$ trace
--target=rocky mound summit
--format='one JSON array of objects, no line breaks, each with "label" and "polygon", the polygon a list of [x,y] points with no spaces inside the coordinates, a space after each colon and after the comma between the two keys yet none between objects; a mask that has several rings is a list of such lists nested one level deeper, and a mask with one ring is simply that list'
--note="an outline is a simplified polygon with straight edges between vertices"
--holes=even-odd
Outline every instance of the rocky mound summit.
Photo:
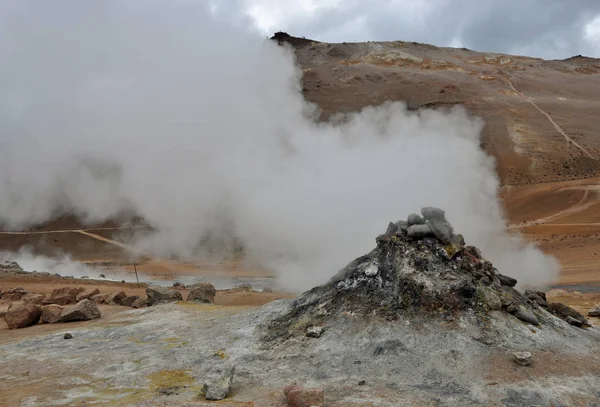
[{"label": "rocky mound summit", "polygon": [[446,219],[444,210],[427,206],[421,210],[422,216],[412,213],[407,220],[389,224],[386,232],[376,238],[377,247],[369,253],[354,260],[344,268],[327,284],[314,288],[297,299],[288,312],[270,323],[266,340],[282,340],[295,335],[294,330],[306,329],[306,325],[317,326],[326,326],[329,320],[340,315],[362,316],[371,319],[397,320],[402,318],[417,319],[437,319],[448,322],[453,322],[463,319],[482,329],[484,335],[494,316],[505,318],[508,325],[529,325],[567,328],[560,319],[575,327],[583,329],[589,327],[588,321],[578,312],[563,304],[548,303],[543,292],[531,291],[519,292],[515,287],[518,280],[502,274],[487,260],[477,248],[466,244],[462,235],[454,233],[454,229]]}]

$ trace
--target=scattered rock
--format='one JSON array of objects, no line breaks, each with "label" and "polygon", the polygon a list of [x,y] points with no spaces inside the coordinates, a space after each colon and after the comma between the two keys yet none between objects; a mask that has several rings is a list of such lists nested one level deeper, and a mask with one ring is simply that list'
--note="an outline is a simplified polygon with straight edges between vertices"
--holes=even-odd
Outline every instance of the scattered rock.
[{"label": "scattered rock", "polygon": [[46,298],[43,302],[44,305],[50,304],[65,305],[73,304],[77,302],[77,295],[86,290],[82,287],[61,287],[53,290],[50,296]]},{"label": "scattered rock", "polygon": [[433,236],[434,234],[433,232],[427,224],[418,224],[414,225],[408,226],[407,231],[407,236],[412,239],[419,240],[417,239],[422,239],[429,236]]},{"label": "scattered rock", "polygon": [[88,299],[84,299],[76,304],[65,308],[62,313],[59,322],[84,321],[99,318],[101,317],[101,313],[96,303]]},{"label": "scattered rock", "polygon": [[227,397],[231,387],[235,370],[235,366],[230,366],[225,365],[214,368],[207,376],[207,378],[202,388],[202,392],[207,400],[221,400]]},{"label": "scattered rock", "polygon": [[482,293],[484,301],[490,310],[499,310],[502,308],[502,304],[501,299],[497,294],[490,290],[486,289]]},{"label": "scattered rock", "polygon": [[172,288],[185,288],[185,287],[182,283],[178,282],[174,282],[172,286],[174,287]]},{"label": "scattered rock", "polygon": [[148,306],[148,302],[147,299],[139,298],[138,297],[130,306],[130,307],[135,308],[144,308]]},{"label": "scattered rock", "polygon": [[56,323],[60,320],[64,307],[59,305],[52,304],[42,306],[41,311],[41,323]]},{"label": "scattered rock", "polygon": [[518,364],[524,366],[530,366],[532,363],[532,354],[529,352],[524,351],[522,352],[517,352],[513,353],[513,360]]},{"label": "scattered rock", "polygon": [[4,317],[4,318],[9,329],[15,329],[24,328],[35,324],[39,321],[41,314],[41,306],[34,304],[29,304],[22,302],[13,302],[8,309]]},{"label": "scattered rock", "polygon": [[236,288],[237,290],[249,292],[253,290],[251,284],[247,283],[245,283],[238,285]]},{"label": "scattered rock", "polygon": [[26,290],[24,288],[20,287],[16,287],[10,289],[3,293],[2,299],[4,300],[13,301],[19,301],[23,299],[24,296],[28,294]]},{"label": "scattered rock", "polygon": [[91,297],[90,299],[96,303],[100,304],[101,303],[105,303],[110,294],[108,293],[105,293],[101,294],[97,294]]},{"label": "scattered rock", "polygon": [[132,296],[128,296],[122,300],[121,300],[120,304],[124,306],[128,306],[130,307],[134,302],[140,298],[138,295],[130,295]]},{"label": "scattered rock", "polygon": [[146,287],[146,293],[148,297],[147,304],[148,306],[155,305],[161,303],[166,303],[171,302],[182,301],[183,298],[180,292],[171,288],[159,287]]},{"label": "scattered rock", "polygon": [[497,275],[502,285],[509,286],[507,287],[512,287],[516,286],[517,282],[517,280],[511,277],[503,275],[499,273]]},{"label": "scattered rock", "polygon": [[517,318],[525,322],[535,325],[539,325],[539,321],[537,317],[529,310],[520,305],[515,307],[516,309],[512,308],[512,304],[509,308],[511,308],[510,311],[507,308],[507,311],[511,313]]},{"label": "scattered rock", "polygon": [[588,311],[588,316],[593,317],[600,317],[600,308],[593,308]]},{"label": "scattered rock", "polygon": [[420,225],[425,224],[425,220],[419,215],[415,213],[412,213],[408,216],[407,221],[407,226],[418,225]]},{"label": "scattered rock", "polygon": [[120,291],[118,292],[109,294],[107,298],[105,299],[105,303],[111,305],[121,305],[122,300],[124,300],[127,296],[127,295],[124,291]]},{"label": "scattered rock", "polygon": [[307,328],[306,335],[308,337],[315,338],[319,338],[322,334],[324,332],[324,328],[319,326],[311,326]]},{"label": "scattered rock", "polygon": [[30,293],[30,294],[25,295],[22,300],[26,303],[41,305],[46,296],[45,294],[34,294]]},{"label": "scattered rock", "polygon": [[294,383],[293,385],[289,386],[284,389],[284,393],[289,407],[324,407],[324,390],[321,388],[309,388],[311,389],[304,388]]},{"label": "scattered rock", "polygon": [[571,325],[578,327],[582,327],[583,323],[583,322],[571,316],[567,316],[565,319],[565,321]]},{"label": "scattered rock", "polygon": [[358,385],[361,386],[366,384],[366,381],[364,380],[362,380],[358,382]]},{"label": "scattered rock", "polygon": [[84,299],[90,299],[94,296],[100,294],[100,292],[98,288],[93,289],[95,290],[87,290],[83,291],[77,295],[76,300],[78,302]]},{"label": "scattered rock", "polygon": [[107,277],[103,274],[101,274],[100,273],[99,278],[101,278],[105,279]]},{"label": "scattered rock", "polygon": [[434,234],[438,240],[440,240],[443,244],[448,245],[452,243],[453,230],[451,226],[445,217],[445,212],[439,208],[429,207],[424,207],[421,211],[424,219],[425,219],[427,224]]},{"label": "scattered rock", "polygon": [[398,225],[392,222],[389,222],[388,227],[385,233],[386,236],[390,236],[394,234],[398,231],[399,228]]},{"label": "scattered rock", "polygon": [[564,304],[560,303],[548,303],[547,310],[556,316],[568,322],[566,318],[571,317],[581,322],[581,325],[589,326],[589,322],[584,316],[574,309]]},{"label": "scattered rock", "polygon": [[199,283],[192,286],[187,298],[188,301],[192,301],[206,303],[214,303],[214,296],[216,295],[216,291],[213,285],[209,283]]},{"label": "scattered rock", "polygon": [[546,294],[543,292],[539,291],[525,290],[524,294],[530,301],[538,305],[543,307],[547,307],[548,303],[547,305]]},{"label": "scattered rock", "polygon": [[65,339],[71,339],[73,338],[72,334],[68,333],[65,333],[63,337]]}]

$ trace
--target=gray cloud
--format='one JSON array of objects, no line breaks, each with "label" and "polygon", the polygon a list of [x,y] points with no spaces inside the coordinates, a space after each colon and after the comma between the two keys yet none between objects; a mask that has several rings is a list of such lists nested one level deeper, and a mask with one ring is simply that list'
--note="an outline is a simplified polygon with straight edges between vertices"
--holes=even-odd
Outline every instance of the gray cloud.
[{"label": "gray cloud", "polygon": [[[319,8],[308,14],[293,12],[281,13],[273,29],[286,31],[291,34],[330,42],[383,40],[399,40],[423,42],[441,46],[462,46],[479,51],[529,55],[551,59],[562,59],[578,54],[600,57],[600,39],[586,36],[586,25],[600,16],[600,2],[593,0],[566,1],[562,0],[423,0],[419,1],[395,0],[341,0],[336,6]],[[277,3],[269,0],[246,0],[245,5],[264,3],[267,11]]]}]

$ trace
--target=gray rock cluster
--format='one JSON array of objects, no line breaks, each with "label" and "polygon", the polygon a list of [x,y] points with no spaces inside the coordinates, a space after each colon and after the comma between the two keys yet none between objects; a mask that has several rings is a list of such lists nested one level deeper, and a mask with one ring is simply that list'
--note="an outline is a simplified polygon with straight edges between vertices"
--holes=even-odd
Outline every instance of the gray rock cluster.
[{"label": "gray rock cluster", "polygon": [[400,231],[406,234],[406,236],[412,239],[421,239],[429,237],[435,237],[441,242],[446,245],[453,244],[465,244],[461,235],[455,235],[452,227],[445,217],[445,211],[438,208],[430,207],[423,207],[421,211],[422,216],[415,213],[410,214],[406,221],[399,221],[395,223],[390,223],[385,234],[380,236],[380,238],[388,237]]}]

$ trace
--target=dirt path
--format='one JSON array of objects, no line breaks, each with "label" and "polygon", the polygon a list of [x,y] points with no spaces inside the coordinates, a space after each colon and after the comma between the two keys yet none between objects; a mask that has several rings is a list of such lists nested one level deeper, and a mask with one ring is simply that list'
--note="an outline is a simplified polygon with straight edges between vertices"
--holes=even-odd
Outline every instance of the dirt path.
[{"label": "dirt path", "polygon": [[543,110],[534,102],[529,98],[519,91],[516,88],[509,77],[507,75],[507,82],[511,89],[529,103],[533,106],[540,112],[552,123],[555,128],[565,139],[569,143],[576,147],[585,154],[591,158],[595,160],[597,159],[584,148],[564,132],[562,128],[554,121],[548,113]]},{"label": "dirt path", "polygon": [[93,231],[106,230],[119,230],[140,229],[149,228],[146,226],[126,226],[122,227],[109,227],[101,228],[79,229],[67,229],[55,230],[33,231],[0,231],[0,235],[27,235],[44,234],[65,233]]},{"label": "dirt path", "polygon": [[[582,211],[597,203],[593,201],[586,204],[584,203],[589,197],[589,193],[590,189],[597,189],[597,187],[592,187],[580,188],[585,190],[583,197],[574,205],[565,209],[548,216],[529,221],[519,223],[515,223],[507,225],[507,228],[511,229],[538,225],[544,224],[552,220],[571,214]],[[563,224],[566,225],[575,225],[573,224]],[[591,225],[590,223],[585,225]],[[565,189],[561,189],[560,191]]]},{"label": "dirt path", "polygon": [[146,257],[151,257],[148,252],[120,242],[106,238],[102,236],[89,232],[85,230],[74,230],[72,232],[81,234],[92,238],[98,240],[111,244],[115,245],[123,249],[138,255],[142,255]]}]

